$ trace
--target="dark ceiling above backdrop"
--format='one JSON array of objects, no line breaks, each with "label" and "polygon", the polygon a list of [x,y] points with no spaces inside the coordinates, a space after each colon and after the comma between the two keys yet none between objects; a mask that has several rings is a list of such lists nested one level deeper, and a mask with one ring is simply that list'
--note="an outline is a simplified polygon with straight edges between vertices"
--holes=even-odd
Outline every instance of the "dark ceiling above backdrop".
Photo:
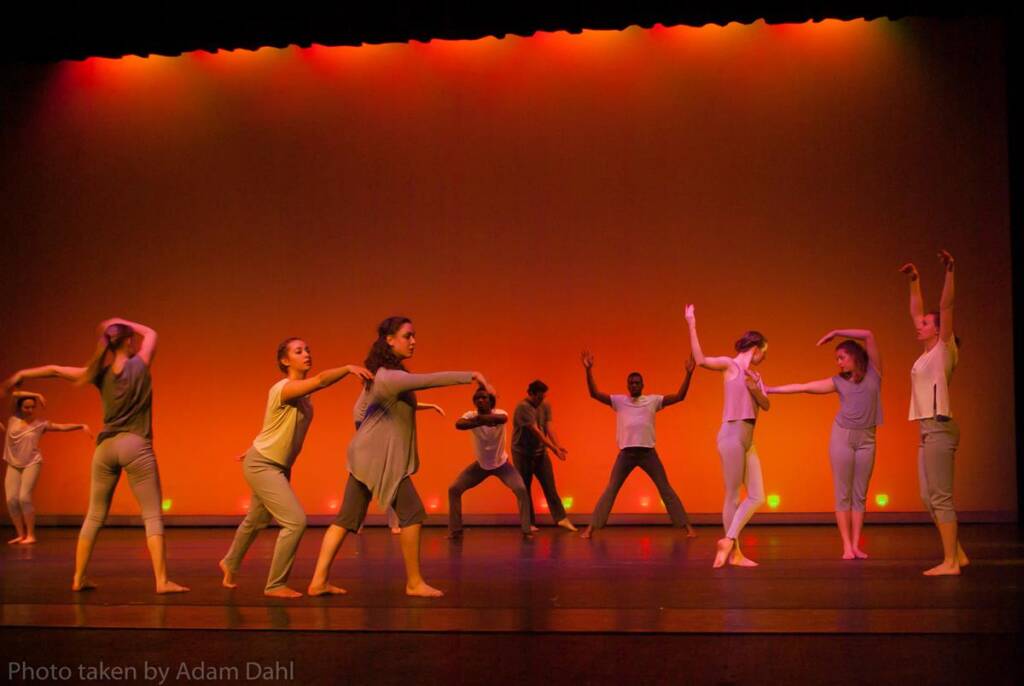
[{"label": "dark ceiling above backdrop", "polygon": [[631,26],[749,23],[762,19],[772,24],[840,19],[919,16],[957,16],[1001,13],[1003,4],[996,2],[883,2],[624,2],[615,7],[585,2],[511,3],[480,0],[475,3],[435,2],[336,2],[329,6],[238,7],[190,8],[189,4],[137,3],[128,8],[40,6],[7,14],[3,53],[10,60],[36,62],[132,55],[177,55],[188,51],[319,45],[334,46],[448,39],[474,39],[487,36],[530,35],[538,31],[580,31],[586,29],[621,29]]}]

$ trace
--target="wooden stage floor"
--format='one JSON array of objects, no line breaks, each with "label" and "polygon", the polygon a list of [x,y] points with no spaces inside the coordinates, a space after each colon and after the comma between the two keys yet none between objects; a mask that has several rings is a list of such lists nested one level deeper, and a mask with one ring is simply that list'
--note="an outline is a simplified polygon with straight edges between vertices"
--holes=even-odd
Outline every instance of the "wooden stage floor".
[{"label": "wooden stage floor", "polygon": [[[1011,683],[1024,606],[1024,545],[1017,525],[963,525],[962,541],[973,562],[960,577],[926,578],[919,573],[936,562],[940,544],[933,526],[881,525],[867,527],[864,543],[869,561],[840,561],[837,532],[830,526],[750,526],[741,543],[760,568],[710,568],[718,528],[700,527],[695,541],[668,527],[609,527],[591,541],[547,526],[529,543],[510,527],[471,527],[460,544],[446,541],[443,528],[425,528],[422,563],[427,580],[447,593],[438,600],[412,599],[402,594],[404,577],[398,542],[385,528],[371,528],[348,540],[335,564],[332,580],[350,591],[347,596],[279,600],[261,595],[276,530],[265,532],[250,550],[234,591],[220,587],[216,562],[228,547],[233,531],[227,528],[174,528],[167,530],[171,578],[193,589],[175,597],[153,595],[149,562],[140,528],[108,528],[102,532],[89,574],[101,587],[80,595],[69,591],[76,529],[44,528],[37,545],[0,547],[0,625],[4,675],[15,684],[36,665],[135,667],[141,684],[144,664],[172,667],[164,683],[195,682],[204,668],[228,670],[207,681],[251,683],[242,664],[291,665],[291,672],[265,673],[284,683],[356,683],[508,683],[551,678],[587,683],[639,678],[644,683],[741,683],[799,679],[822,683],[924,679],[946,684],[986,678],[987,683]],[[311,527],[304,537],[292,578],[293,587],[305,590],[323,530]],[[101,672],[75,673],[83,683]],[[190,674],[178,671],[182,664],[200,669]]]}]

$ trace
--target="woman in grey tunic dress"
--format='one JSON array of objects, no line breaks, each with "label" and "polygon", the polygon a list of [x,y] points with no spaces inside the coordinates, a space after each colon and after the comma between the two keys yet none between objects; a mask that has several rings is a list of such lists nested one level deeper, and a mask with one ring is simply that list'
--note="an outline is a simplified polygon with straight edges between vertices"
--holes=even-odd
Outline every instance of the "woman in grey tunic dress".
[{"label": "woman in grey tunic dress", "polygon": [[365,366],[374,376],[373,382],[367,382],[356,404],[358,430],[349,445],[347,454],[349,475],[341,508],[335,520],[326,531],[308,592],[311,596],[346,592],[328,582],[330,567],[347,534],[359,530],[373,496],[382,507],[391,506],[397,515],[401,529],[400,542],[407,575],[406,595],[436,597],[444,594],[425,583],[420,570],[420,543],[421,527],[426,515],[421,501],[410,478],[419,468],[415,418],[417,402],[415,391],[435,387],[475,383],[494,394],[493,389],[479,372],[443,372],[428,374],[411,374],[404,368],[404,361],[414,354],[416,342],[412,321],[404,317],[389,317],[378,326],[378,338],[371,347]]},{"label": "woman in grey tunic dress", "polygon": [[[85,575],[99,530],[105,521],[121,472],[125,471],[134,496],[139,503],[145,528],[147,545],[152,562],[157,593],[175,593],[190,590],[169,580],[166,569],[166,551],[162,518],[160,481],[156,458],[152,448],[152,386],[149,368],[156,351],[157,336],[154,330],[144,325],[122,319],[110,319],[99,324],[100,337],[95,354],[85,367],[72,367],[52,365],[19,371],[5,383],[7,389],[17,386],[27,378],[58,378],[82,385],[91,383],[99,389],[103,406],[104,427],[97,437],[97,445],[93,456],[89,507],[77,541],[73,590],[80,591],[96,587]],[[136,347],[135,336],[141,336],[141,343]]]}]

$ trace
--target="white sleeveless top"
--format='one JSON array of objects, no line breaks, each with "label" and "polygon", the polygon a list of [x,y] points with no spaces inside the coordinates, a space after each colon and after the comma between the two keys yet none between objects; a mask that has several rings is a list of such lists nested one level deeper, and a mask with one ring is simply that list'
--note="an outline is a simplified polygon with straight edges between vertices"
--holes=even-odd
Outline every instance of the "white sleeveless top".
[{"label": "white sleeveless top", "polygon": [[920,356],[913,365],[911,372],[912,389],[909,416],[910,421],[938,417],[952,417],[948,387],[954,370],[958,362],[958,350],[954,337],[947,342],[939,341],[933,348]]}]

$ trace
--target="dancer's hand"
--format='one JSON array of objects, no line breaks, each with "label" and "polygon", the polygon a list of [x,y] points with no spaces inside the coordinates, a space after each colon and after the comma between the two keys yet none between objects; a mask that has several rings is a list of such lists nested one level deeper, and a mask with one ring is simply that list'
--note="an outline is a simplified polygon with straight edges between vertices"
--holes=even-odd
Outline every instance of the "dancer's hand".
[{"label": "dancer's hand", "polygon": [[942,262],[946,271],[951,273],[954,269],[954,265],[955,261],[952,255],[947,251],[943,249],[938,252],[938,257]]},{"label": "dancer's hand", "polygon": [[486,392],[497,397],[497,393],[495,389],[486,379],[482,373],[478,372],[473,372],[473,379],[479,386],[482,389]]},{"label": "dancer's hand", "polygon": [[248,451],[248,450],[245,451],[235,456],[235,460],[240,462],[243,461]]},{"label": "dancer's hand", "polygon": [[592,369],[594,362],[594,357],[592,353],[588,350],[584,350],[581,354],[581,360],[584,367],[588,370]]},{"label": "dancer's hand", "polygon": [[689,325],[693,325],[695,322],[695,309],[693,304],[687,304],[685,308],[684,315],[685,319]]},{"label": "dancer's hand", "polygon": [[909,276],[911,281],[917,281],[919,277],[918,271],[916,267],[913,263],[909,262],[899,268],[899,271]]},{"label": "dancer's hand", "polygon": [[745,383],[748,389],[752,391],[760,390],[760,383],[761,379],[759,374],[748,369],[745,370]]},{"label": "dancer's hand", "polygon": [[816,345],[820,346],[825,344],[829,342],[835,338],[837,334],[834,329],[819,339]]},{"label": "dancer's hand", "polygon": [[374,377],[372,373],[367,369],[361,366],[353,364],[346,365],[347,372],[356,376],[365,381],[372,381]]},{"label": "dancer's hand", "polygon": [[423,403],[421,408],[436,411],[441,417],[445,416],[445,413],[442,407],[436,404],[428,403]]},{"label": "dancer's hand", "polygon": [[691,352],[685,364],[685,369],[688,374],[692,374],[696,366],[696,362],[692,352]]},{"label": "dancer's hand", "polygon": [[82,424],[82,431],[88,436],[90,440],[94,441],[96,437],[94,433],[91,429],[88,424]]},{"label": "dancer's hand", "polygon": [[568,453],[567,449],[560,447],[553,451],[555,455],[559,460],[564,461],[566,460]]}]

